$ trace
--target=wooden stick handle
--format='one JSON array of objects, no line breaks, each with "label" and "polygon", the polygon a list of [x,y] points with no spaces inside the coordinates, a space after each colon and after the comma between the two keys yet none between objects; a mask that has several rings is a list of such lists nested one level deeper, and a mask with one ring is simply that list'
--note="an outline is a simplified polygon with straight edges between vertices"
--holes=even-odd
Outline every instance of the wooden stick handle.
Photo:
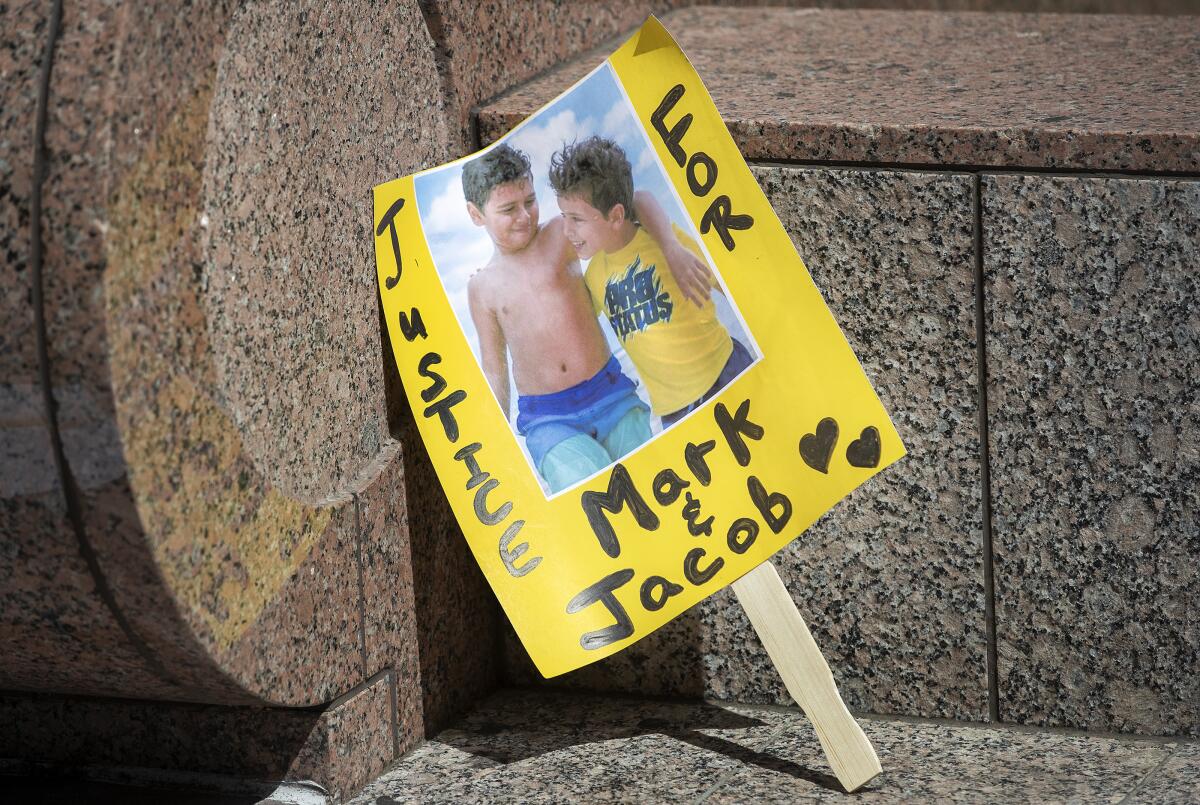
[{"label": "wooden stick handle", "polygon": [[782,678],[789,693],[810,719],[833,771],[848,793],[856,790],[881,772],[881,766],[873,747],[841,699],[830,669],[774,566],[768,560],[732,584],[734,592]]}]

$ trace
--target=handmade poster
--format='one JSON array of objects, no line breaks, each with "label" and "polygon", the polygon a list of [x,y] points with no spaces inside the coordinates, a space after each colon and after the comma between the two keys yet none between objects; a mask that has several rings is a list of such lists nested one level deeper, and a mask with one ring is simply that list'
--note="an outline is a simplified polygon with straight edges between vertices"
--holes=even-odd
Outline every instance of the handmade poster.
[{"label": "handmade poster", "polygon": [[905,453],[893,425],[787,235],[734,144],[700,78],[662,25],[652,18],[604,63],[497,142],[474,155],[374,188],[374,230],[380,292],[394,358],[432,462],[475,557],[542,675],[555,676],[622,650],[768,559],[853,489]]}]

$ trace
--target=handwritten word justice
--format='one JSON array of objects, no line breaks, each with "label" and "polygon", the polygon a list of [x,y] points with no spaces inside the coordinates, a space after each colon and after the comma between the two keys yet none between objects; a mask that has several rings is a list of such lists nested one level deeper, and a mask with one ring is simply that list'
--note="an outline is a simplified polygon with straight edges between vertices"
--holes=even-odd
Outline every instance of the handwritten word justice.
[{"label": "handwritten word justice", "polygon": [[[454,454],[455,460],[462,463],[468,474],[465,489],[473,492],[473,511],[480,524],[491,527],[507,523],[498,540],[499,555],[507,571],[514,577],[521,577],[534,570],[541,563],[541,557],[530,557],[522,565],[517,563],[529,549],[528,543],[513,544],[525,523],[523,519],[510,518],[514,508],[513,503],[507,500],[495,506],[489,498],[500,487],[500,480],[482,469],[477,455],[483,446],[478,440],[465,445]],[[428,419],[437,416],[448,442],[457,443],[460,437],[460,430],[453,408],[467,399],[467,392],[459,388],[448,392],[449,384],[436,368],[443,360],[440,354],[428,350],[417,362],[417,374],[430,382],[418,393],[426,406],[421,414]],[[376,230],[377,237],[388,230],[396,263],[396,275],[385,279],[385,287],[390,290],[398,283],[402,275],[403,265],[395,218],[406,203],[401,197],[382,216]],[[403,338],[412,344],[417,338],[428,339],[428,333],[418,308],[413,307],[408,311],[400,310],[397,323]]]}]

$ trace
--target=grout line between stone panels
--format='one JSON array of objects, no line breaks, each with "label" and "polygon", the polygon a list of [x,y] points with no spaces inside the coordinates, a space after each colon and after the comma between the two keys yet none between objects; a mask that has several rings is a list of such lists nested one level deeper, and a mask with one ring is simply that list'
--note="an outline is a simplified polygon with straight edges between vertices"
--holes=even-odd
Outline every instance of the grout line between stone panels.
[{"label": "grout line between stone panels", "polygon": [[1107,170],[1079,168],[1024,166],[995,166],[953,163],[911,163],[882,161],[791,159],[780,158],[746,158],[746,162],[752,167],[839,169],[872,172],[961,173],[972,174],[1035,176],[1050,178],[1151,180],[1173,179],[1194,181],[1200,179],[1200,173],[1189,171],[1164,171],[1149,169],[1113,169]]},{"label": "grout line between stone panels", "polygon": [[392,737],[392,757],[393,761],[400,756],[399,743],[398,690],[398,680],[397,675],[393,669],[388,670],[389,689],[390,725]]},{"label": "grout line between stone panels", "polygon": [[986,647],[986,660],[989,719],[994,723],[1000,723],[997,634],[995,606],[994,559],[992,525],[990,461],[990,440],[988,410],[985,297],[984,280],[982,175],[976,172],[972,177],[973,245],[974,257],[977,372],[979,422],[983,571]]},{"label": "grout line between stone panels", "polygon": [[362,676],[366,677],[369,670],[366,640],[366,615],[364,556],[361,509],[361,501],[358,493],[353,493],[352,498],[354,510],[355,529],[355,552],[357,572],[360,647],[362,663]]},{"label": "grout line between stone panels", "polygon": [[30,199],[30,279],[39,380],[42,389],[45,418],[54,462],[62,489],[67,517],[98,596],[134,649],[151,671],[172,685],[179,684],[132,626],[120,608],[99,563],[97,555],[87,537],[78,487],[66,457],[58,420],[58,408],[52,390],[43,282],[42,223],[42,192],[47,172],[45,143],[52,71],[63,11],[63,0],[55,0],[48,21],[47,37],[40,72],[34,124],[32,180]]},{"label": "grout line between stone panels", "polygon": [[384,669],[372,675],[335,698],[324,704],[319,704],[304,708],[284,708],[296,710],[306,710],[316,712],[322,712],[335,709],[364,691],[372,687],[392,673],[392,669]]},{"label": "grout line between stone panels", "polygon": [[[893,160],[811,159],[780,157],[756,157],[744,156],[745,161],[753,167],[833,168],[858,170],[954,173],[984,173],[1083,178],[1165,179],[1200,180],[1200,170],[1163,170],[1151,168],[1109,168],[1021,165],[995,165],[947,162],[905,162]],[[506,131],[488,140],[495,143],[531,113],[502,113],[504,120],[496,120],[500,115],[486,113],[487,107],[500,101],[510,94],[538,78],[539,74],[477,105],[471,112],[477,132],[482,132],[484,126],[506,127]],[[558,65],[542,72],[551,72],[562,65]]]}]

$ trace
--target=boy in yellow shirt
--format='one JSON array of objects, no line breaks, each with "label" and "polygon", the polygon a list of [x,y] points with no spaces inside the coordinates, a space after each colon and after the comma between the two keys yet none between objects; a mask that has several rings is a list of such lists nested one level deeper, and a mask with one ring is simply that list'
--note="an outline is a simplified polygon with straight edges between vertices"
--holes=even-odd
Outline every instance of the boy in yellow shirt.
[{"label": "boy in yellow shirt", "polygon": [[[550,180],[562,212],[566,237],[581,259],[589,260],[584,277],[596,313],[605,316],[633,362],[649,394],[653,413],[661,417],[664,430],[707,401],[754,362],[750,353],[718,320],[710,290],[721,290],[710,272],[683,288],[667,265],[663,251],[633,216],[632,169],[622,149],[610,140],[595,136],[565,147],[551,159]],[[696,243],[675,226],[675,237],[701,261],[701,253]]]},{"label": "boy in yellow shirt", "polygon": [[[500,145],[465,165],[461,178],[471,222],[485,229],[495,248],[490,260],[468,281],[468,305],[479,337],[481,367],[507,420],[511,415],[509,360],[511,354],[513,381],[518,393],[516,425],[536,468],[553,494],[591,475],[637,448],[651,437],[649,411],[636,392],[636,384],[623,373],[598,324],[575,254],[565,237],[561,216],[542,224],[527,156],[507,145]],[[635,204],[663,239],[683,277],[696,266],[672,235],[667,217],[651,194],[638,192]]]}]

